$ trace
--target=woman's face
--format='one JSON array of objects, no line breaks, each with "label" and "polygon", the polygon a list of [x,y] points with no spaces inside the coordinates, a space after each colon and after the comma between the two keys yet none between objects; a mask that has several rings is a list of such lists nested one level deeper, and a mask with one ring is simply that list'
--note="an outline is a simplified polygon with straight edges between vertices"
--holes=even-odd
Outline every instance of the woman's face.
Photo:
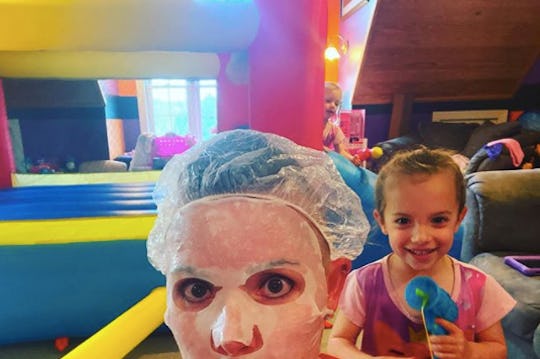
[{"label": "woman's face", "polygon": [[167,276],[167,309],[164,320],[172,330],[183,359],[205,359],[229,357],[256,358],[317,358],[328,296],[325,272],[317,235],[305,217],[286,205],[266,200],[241,197],[229,197],[192,203],[181,210],[180,223],[174,224],[178,231],[170,231],[168,236],[174,236],[175,248],[169,262],[170,271]]}]

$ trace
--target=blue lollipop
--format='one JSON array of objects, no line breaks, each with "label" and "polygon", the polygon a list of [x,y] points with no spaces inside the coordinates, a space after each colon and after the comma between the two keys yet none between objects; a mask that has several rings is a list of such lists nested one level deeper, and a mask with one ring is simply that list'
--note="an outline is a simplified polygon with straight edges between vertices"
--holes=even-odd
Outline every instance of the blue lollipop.
[{"label": "blue lollipop", "polygon": [[412,279],[408,284],[405,290],[405,298],[410,307],[416,310],[423,311],[426,328],[430,334],[439,335],[447,334],[447,331],[435,322],[435,318],[442,318],[454,323],[458,316],[458,310],[457,306],[448,293],[437,285],[430,277],[424,276],[419,276]]}]

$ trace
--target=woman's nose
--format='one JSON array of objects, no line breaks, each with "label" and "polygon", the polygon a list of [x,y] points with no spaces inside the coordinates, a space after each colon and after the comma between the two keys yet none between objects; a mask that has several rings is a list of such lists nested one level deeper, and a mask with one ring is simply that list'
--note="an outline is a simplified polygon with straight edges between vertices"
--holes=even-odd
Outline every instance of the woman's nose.
[{"label": "woman's nose", "polygon": [[248,344],[234,340],[226,340],[222,341],[219,345],[212,344],[213,349],[218,353],[229,356],[233,357],[241,355],[244,355],[255,352],[261,348],[263,343],[261,334],[257,326],[254,326],[253,328],[251,340]]},{"label": "woman's nose", "polygon": [[258,328],[254,323],[254,318],[245,306],[241,305],[242,301],[235,301],[234,298],[224,306],[212,329],[211,337],[213,350],[224,355],[233,356],[255,352],[262,347],[262,337]]}]

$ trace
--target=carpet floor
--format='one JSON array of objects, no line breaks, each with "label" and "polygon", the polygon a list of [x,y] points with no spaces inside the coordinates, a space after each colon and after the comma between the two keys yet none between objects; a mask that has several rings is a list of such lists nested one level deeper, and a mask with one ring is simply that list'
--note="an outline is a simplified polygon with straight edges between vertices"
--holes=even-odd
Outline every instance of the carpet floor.
[{"label": "carpet floor", "polygon": [[[0,359],[59,359],[61,358],[83,341],[83,339],[75,339],[71,338],[68,346],[63,352],[59,352],[54,345],[54,341],[44,341],[0,346]],[[177,346],[171,333],[162,331],[161,333],[154,333],[143,341],[126,356],[125,359],[181,359]],[[321,348],[325,348],[328,336],[330,330],[326,329],[323,333],[322,343]],[[87,358],[90,359],[108,359],[106,358]]]}]

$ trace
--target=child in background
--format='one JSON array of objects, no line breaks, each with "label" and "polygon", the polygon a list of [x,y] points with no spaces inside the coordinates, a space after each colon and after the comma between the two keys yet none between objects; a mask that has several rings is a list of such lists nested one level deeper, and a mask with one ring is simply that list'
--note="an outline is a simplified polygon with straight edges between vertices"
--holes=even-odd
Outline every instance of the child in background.
[{"label": "child in background", "polygon": [[[380,260],[353,271],[349,275],[340,299],[340,309],[328,342],[329,353],[341,358],[393,358],[397,357],[420,358],[430,358],[427,339],[431,342],[433,354],[439,358],[506,358],[506,345],[500,320],[512,309],[516,302],[493,278],[472,266],[452,258],[447,254],[452,245],[454,235],[466,213],[464,181],[460,170],[445,150],[431,150],[424,148],[398,154],[384,166],[378,176],[376,187],[376,207],[374,215],[383,232],[387,235],[393,252]],[[458,319],[453,323],[440,318],[435,321],[450,334],[426,338],[420,312],[414,310],[406,303],[404,295],[406,285],[415,277],[420,275],[429,276],[443,289],[448,292],[458,307]],[[361,331],[363,331],[360,349],[354,346]]]},{"label": "child in background", "polygon": [[323,146],[325,151],[334,151],[342,155],[356,165],[360,165],[361,161],[355,158],[347,149],[347,139],[340,127],[331,121],[332,117],[336,116],[341,105],[342,97],[342,91],[338,84],[331,82],[325,82],[325,105],[323,139]]}]

